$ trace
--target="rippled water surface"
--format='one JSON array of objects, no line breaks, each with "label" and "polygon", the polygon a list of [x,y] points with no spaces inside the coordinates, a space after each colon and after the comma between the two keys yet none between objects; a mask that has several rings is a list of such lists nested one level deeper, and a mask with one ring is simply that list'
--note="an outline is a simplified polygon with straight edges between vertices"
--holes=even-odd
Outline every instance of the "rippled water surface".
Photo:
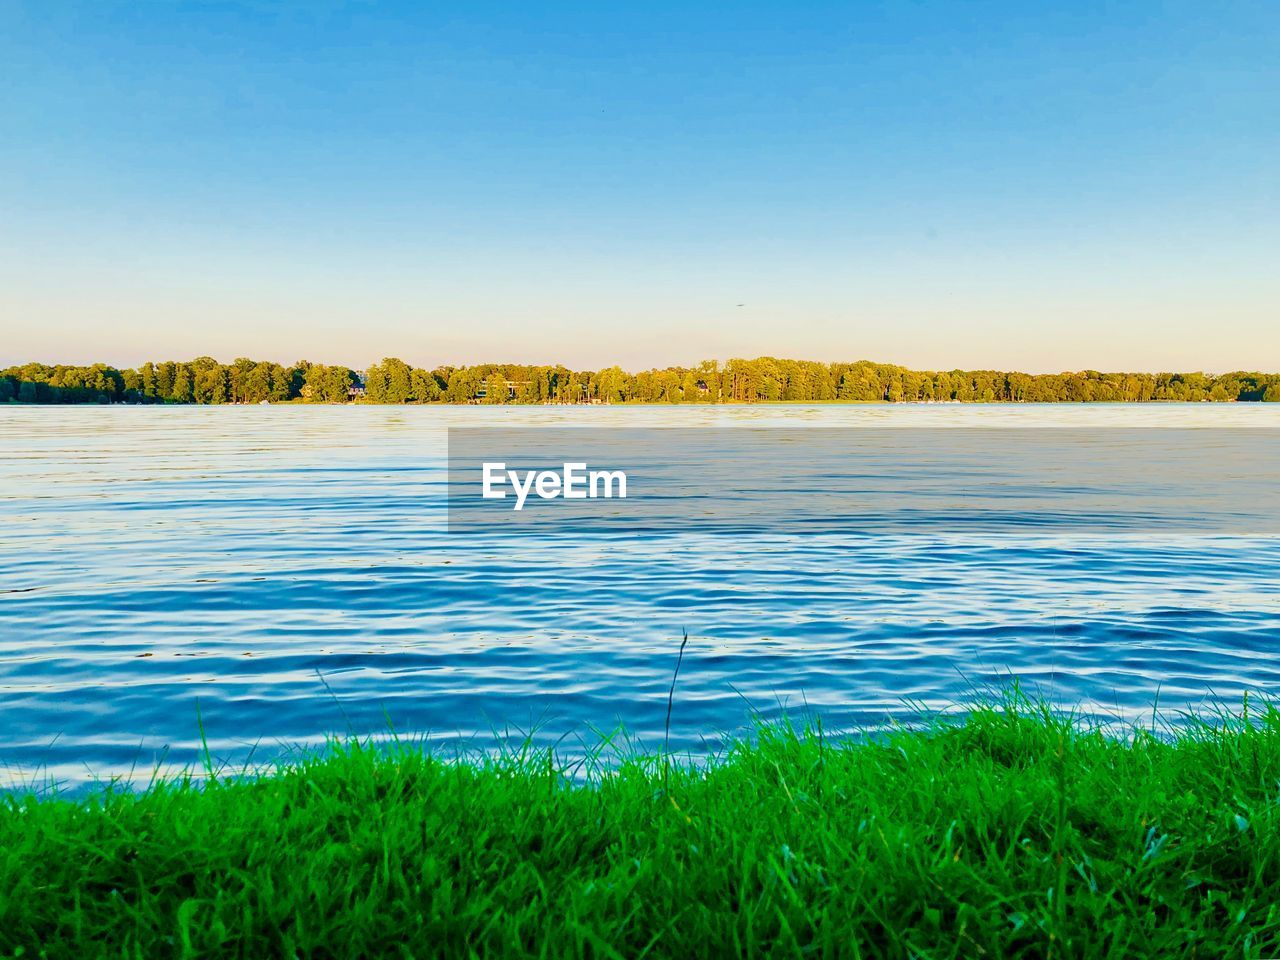
[{"label": "rippled water surface", "polygon": [[1280,675],[1280,542],[1270,535],[1191,536],[1083,536],[1070,528],[999,537],[942,524],[910,535],[765,532],[730,536],[660,531],[639,535],[445,530],[446,428],[453,426],[702,426],[1199,428],[1280,427],[1280,405],[1204,404],[1187,406],[630,408],[394,408],[390,407],[0,408],[0,763],[5,781],[136,774],[158,762],[189,763],[198,755],[198,709],[213,754],[234,763],[337,733],[398,731],[486,745],[495,730],[537,730],[544,741],[622,724],[649,745],[660,742],[671,674],[682,631],[690,634],[672,722],[672,746],[697,751],[708,737],[740,727],[750,712],[817,710],[829,727],[876,726],[915,707],[945,708],[976,687],[1018,676],[1059,701],[1126,716],[1149,711],[1157,695],[1164,711],[1275,689]]}]

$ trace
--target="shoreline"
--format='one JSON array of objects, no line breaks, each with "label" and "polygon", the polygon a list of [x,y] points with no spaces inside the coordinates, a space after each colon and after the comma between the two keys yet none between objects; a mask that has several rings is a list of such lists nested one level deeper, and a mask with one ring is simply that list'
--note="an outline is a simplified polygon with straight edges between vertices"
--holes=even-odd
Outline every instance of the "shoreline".
[{"label": "shoreline", "polygon": [[1229,399],[1217,400],[1183,400],[1162,398],[1146,400],[964,400],[931,401],[923,400],[770,400],[748,401],[729,400],[672,402],[652,401],[617,401],[605,403],[552,402],[488,404],[473,401],[465,402],[438,401],[422,402],[339,401],[298,399],[249,402],[233,401],[213,404],[169,401],[139,402],[122,400],[69,402],[32,402],[13,399],[0,402],[0,406],[46,408],[117,406],[151,408],[233,407],[282,406],[286,407],[393,408],[517,408],[562,407],[694,409],[776,407],[792,408],[797,407],[1009,407],[1108,407],[1189,406],[1237,404],[1246,407],[1269,407],[1272,401]]},{"label": "shoreline", "polygon": [[1161,737],[1134,727],[1125,735],[1015,697],[965,714],[863,740],[832,740],[818,727],[765,726],[706,766],[667,765],[660,757],[625,757],[616,765],[569,769],[532,747],[494,759],[456,760],[425,752],[413,744],[342,743],[246,779],[172,779],[135,794],[106,787],[80,799],[9,795],[0,806],[1,949],[54,954],[93,953],[268,955],[690,956],[711,954],[925,956],[1270,956],[1280,950],[1280,714],[1268,705],[1194,721]]}]

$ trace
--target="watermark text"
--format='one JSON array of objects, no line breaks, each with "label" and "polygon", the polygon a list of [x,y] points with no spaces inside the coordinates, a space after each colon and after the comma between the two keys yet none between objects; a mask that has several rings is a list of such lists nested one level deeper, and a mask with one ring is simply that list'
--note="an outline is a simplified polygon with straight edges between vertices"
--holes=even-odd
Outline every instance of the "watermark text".
[{"label": "watermark text", "polygon": [[531,493],[543,500],[561,498],[566,499],[627,498],[627,476],[623,470],[590,470],[585,462],[563,462],[561,470],[526,470],[508,469],[504,462],[483,462],[482,467],[482,495],[484,499],[507,499],[509,486],[515,497],[514,511],[521,511]]}]

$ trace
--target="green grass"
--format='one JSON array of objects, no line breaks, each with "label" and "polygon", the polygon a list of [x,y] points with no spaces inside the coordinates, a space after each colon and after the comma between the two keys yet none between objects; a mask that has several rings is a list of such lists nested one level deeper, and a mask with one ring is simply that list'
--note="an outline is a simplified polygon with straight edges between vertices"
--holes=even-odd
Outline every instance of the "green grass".
[{"label": "green grass", "polygon": [[548,755],[530,751],[503,759],[448,763],[415,747],[345,744],[253,779],[164,782],[136,795],[102,789],[87,799],[12,797],[0,809],[0,944],[4,956],[425,956],[662,957],[743,956],[894,957],[1262,957],[1280,955],[1280,713],[1266,709],[1189,725],[1173,738],[1105,732],[1015,700],[977,709],[966,718],[856,743],[782,727],[765,728],[701,771],[633,758],[573,783]]}]

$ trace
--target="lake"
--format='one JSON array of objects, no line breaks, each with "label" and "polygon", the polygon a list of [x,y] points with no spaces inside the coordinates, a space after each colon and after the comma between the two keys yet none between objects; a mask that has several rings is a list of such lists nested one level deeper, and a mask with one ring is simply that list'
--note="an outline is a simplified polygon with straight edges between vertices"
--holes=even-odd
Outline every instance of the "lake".
[{"label": "lake", "polygon": [[[214,758],[235,765],[344,733],[428,736],[444,745],[493,746],[496,735],[574,746],[620,726],[648,748],[660,747],[673,668],[683,633],[689,634],[671,721],[672,748],[698,754],[757,715],[820,713],[828,729],[876,728],[923,710],[946,710],[1014,678],[1057,703],[1134,720],[1158,707],[1166,716],[1275,689],[1280,676],[1280,546],[1265,499],[1223,526],[1173,528],[1152,519],[1163,480],[1208,463],[1263,492],[1277,487],[1239,443],[1275,457],[1280,404],[619,407],[0,407],[0,775],[7,786],[50,777],[73,785],[94,777],[147,778],[153,766],[197,762],[202,727]],[[1007,501],[994,527],[958,524],[908,481],[892,487],[894,517],[911,516],[911,526],[855,524],[842,510],[823,510],[819,528],[743,522],[721,530],[669,522],[621,531],[448,523],[448,429],[479,427],[707,431],[708,438],[741,429],[920,432],[965,444],[980,431],[1015,431],[1061,431],[1059,446],[1168,430],[1205,443],[1140,460],[1153,492],[1110,532],[1049,512],[1028,526],[1013,485],[986,485],[984,498]],[[933,485],[957,491],[945,455],[927,471]],[[1111,496],[1108,470],[1080,480]],[[722,508],[712,497],[702,515],[713,522]],[[778,463],[757,463],[754,473],[768,477]]]}]

